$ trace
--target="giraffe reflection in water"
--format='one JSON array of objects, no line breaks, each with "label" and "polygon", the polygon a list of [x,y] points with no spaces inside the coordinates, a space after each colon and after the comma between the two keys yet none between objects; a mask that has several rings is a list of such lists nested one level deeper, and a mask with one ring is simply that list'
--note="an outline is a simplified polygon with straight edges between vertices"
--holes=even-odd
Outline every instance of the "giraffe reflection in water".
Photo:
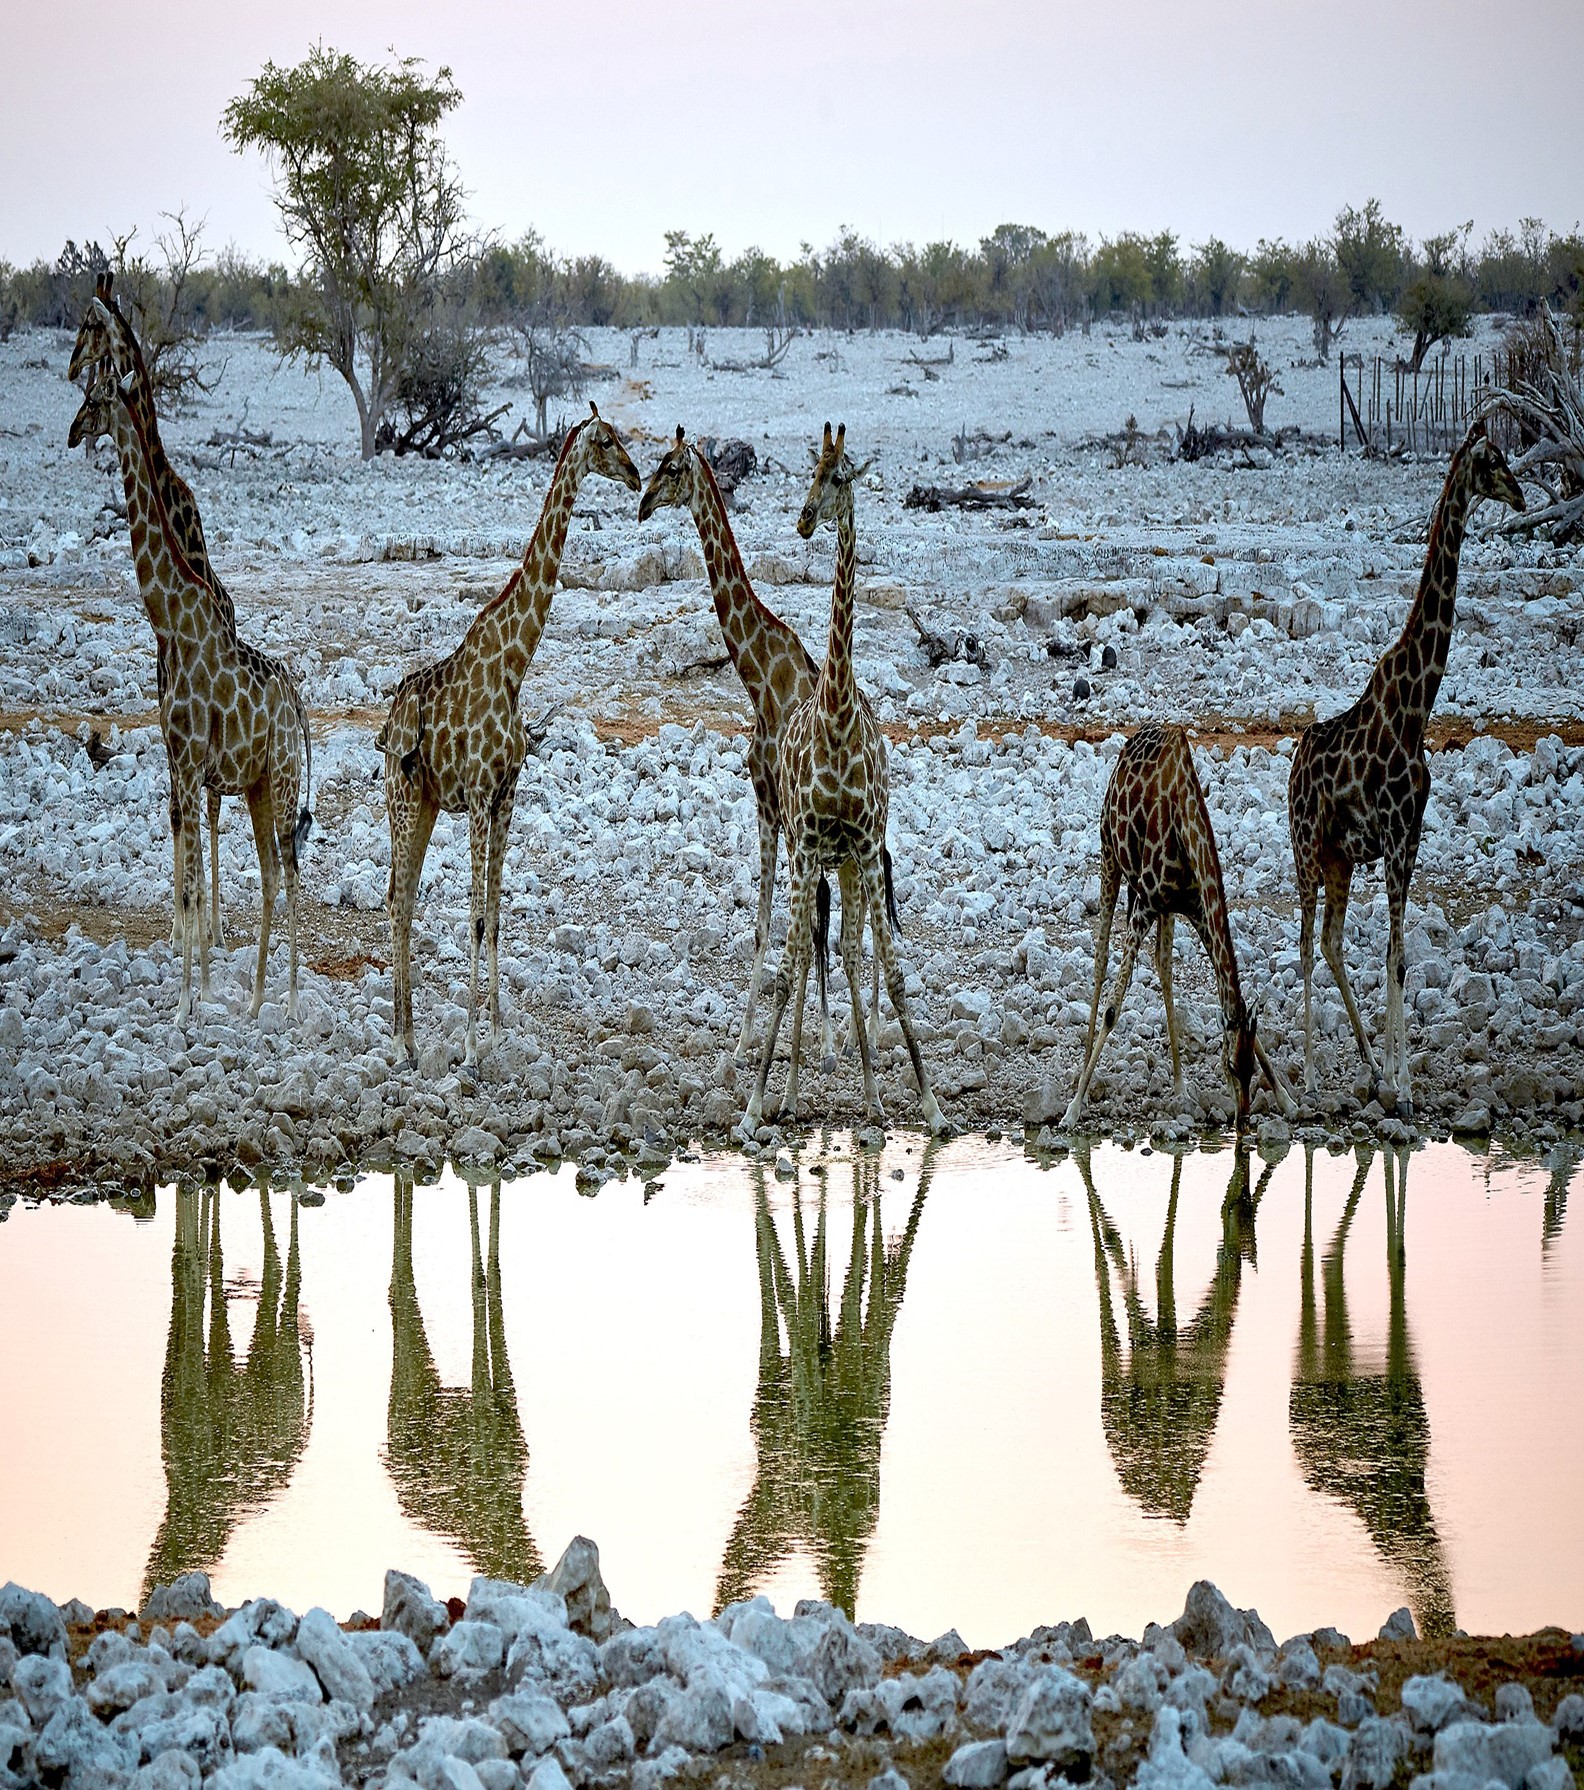
[{"label": "giraffe reflection in water", "polygon": [[1289,1421],[1294,1446],[1308,1486],[1347,1505],[1359,1516],[1381,1557],[1401,1576],[1421,1635],[1450,1636],[1456,1623],[1447,1564],[1426,1491],[1425,1470],[1430,1441],[1428,1417],[1406,1316],[1404,1231],[1408,1150],[1383,1149],[1389,1303],[1385,1363],[1373,1371],[1359,1371],[1347,1306],[1343,1255],[1368,1179],[1374,1152],[1359,1147],[1352,1188],[1320,1268],[1321,1308],[1316,1307],[1313,1225],[1313,1145],[1306,1146],[1305,1219],[1301,1266],[1301,1305],[1296,1367],[1290,1394]]},{"label": "giraffe reflection in water", "polygon": [[[1222,1211],[1222,1232],[1213,1279],[1192,1319],[1179,1326],[1175,1294],[1174,1247],[1183,1158],[1174,1156],[1166,1221],[1156,1265],[1156,1315],[1152,1320],[1140,1293],[1137,1267],[1096,1193],[1087,1145],[1073,1153],[1087,1193],[1094,1244],[1101,1331],[1101,1416],[1107,1444],[1123,1488],[1147,1515],[1186,1524],[1215,1431],[1225,1382],[1226,1363],[1245,1261],[1255,1265],[1255,1217],[1275,1166],[1267,1163],[1250,1192],[1248,1154],[1238,1149]],[[1116,1314],[1115,1289],[1119,1290],[1128,1339],[1125,1356]]]},{"label": "giraffe reflection in water", "polygon": [[927,1144],[907,1222],[899,1236],[888,1242],[883,1225],[879,1157],[867,1151],[854,1157],[852,1229],[839,1307],[832,1326],[829,1294],[827,1177],[820,1177],[812,1237],[806,1228],[801,1176],[791,1208],[793,1259],[790,1267],[769,1208],[763,1168],[754,1170],[755,1236],[761,1311],[760,1367],[750,1424],[757,1453],[757,1474],[727,1544],[716,1592],[716,1609],[753,1594],[788,1556],[801,1547],[813,1557],[823,1596],[852,1618],[863,1560],[878,1519],[881,1450],[890,1397],[892,1339],[906,1288],[909,1263],[928,1192],[935,1145]]},{"label": "giraffe reflection in water", "polygon": [[1550,1174],[1543,1202],[1542,1231],[1542,1262],[1548,1258],[1552,1246],[1561,1234],[1566,1212],[1570,1185],[1584,1152],[1576,1142],[1569,1141],[1556,1145],[1550,1158]]},{"label": "giraffe reflection in water", "polygon": [[264,1255],[252,1336],[240,1366],[233,1355],[228,1303],[248,1297],[252,1289],[244,1281],[226,1284],[221,1243],[221,1190],[183,1188],[177,1191],[171,1310],[161,1396],[161,1444],[168,1489],[167,1509],[149,1557],[142,1595],[188,1570],[215,1571],[238,1523],[268,1506],[286,1487],[307,1443],[312,1421],[312,1333],[301,1307],[297,1204],[291,1201],[287,1256],[282,1266],[267,1188],[258,1191]]},{"label": "giraffe reflection in water", "polygon": [[525,1584],[544,1571],[539,1551],[528,1532],[522,1496],[529,1458],[506,1347],[499,1250],[500,1181],[490,1185],[487,1259],[481,1252],[479,1189],[469,1183],[468,1205],[471,1240],[472,1351],[470,1380],[466,1388],[443,1385],[428,1342],[415,1284],[412,1235],[414,1191],[411,1175],[397,1172],[394,1189],[394,1238],[389,1298],[393,1352],[385,1464],[406,1517],[457,1547],[480,1573]]}]

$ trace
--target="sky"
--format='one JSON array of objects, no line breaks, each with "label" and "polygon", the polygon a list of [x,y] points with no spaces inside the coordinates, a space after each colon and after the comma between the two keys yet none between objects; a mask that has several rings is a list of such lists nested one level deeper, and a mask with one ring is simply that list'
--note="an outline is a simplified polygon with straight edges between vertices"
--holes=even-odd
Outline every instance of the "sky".
[{"label": "sky", "polygon": [[1475,238],[1533,215],[1566,230],[1584,215],[1584,0],[1105,0],[1079,7],[1056,0],[814,0],[776,7],[721,0],[589,0],[551,5],[539,0],[278,0],[253,8],[196,0],[76,0],[63,10],[8,0],[0,69],[0,258],[20,264],[135,227],[146,245],[178,206],[204,221],[209,251],[233,242],[252,258],[288,259],[262,157],[236,155],[219,136],[220,113],[267,61],[297,62],[316,39],[370,61],[396,53],[451,67],[464,99],[445,127],[478,226],[512,240],[531,226],[560,254],[601,252],[626,273],[660,270],[667,228],[712,232],[729,256],[753,244],[782,257],[831,242],[844,224],[882,243],[948,237],[968,246],[1004,220],[1098,234],[1172,228],[1187,245],[1214,235],[1243,248],[1263,237],[1307,238],[1328,228],[1340,206],[1376,196],[1414,238],[1473,221]]}]

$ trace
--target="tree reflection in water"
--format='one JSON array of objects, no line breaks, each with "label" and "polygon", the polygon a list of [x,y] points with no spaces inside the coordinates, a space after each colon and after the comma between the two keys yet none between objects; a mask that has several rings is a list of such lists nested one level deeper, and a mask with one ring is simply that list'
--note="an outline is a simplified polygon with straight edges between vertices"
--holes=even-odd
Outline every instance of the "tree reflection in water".
[{"label": "tree reflection in water", "polygon": [[[1122,1486],[1147,1514],[1186,1524],[1217,1424],[1244,1260],[1255,1263],[1255,1217],[1275,1166],[1267,1163],[1251,1193],[1247,1152],[1238,1149],[1222,1211],[1222,1229],[1214,1276],[1193,1318],[1179,1326],[1174,1283],[1174,1245],[1183,1158],[1175,1155],[1167,1214],[1156,1266],[1156,1319],[1151,1319],[1139,1291],[1137,1267],[1094,1189],[1089,1148],[1085,1144],[1073,1152],[1087,1193],[1094,1244],[1101,1331],[1101,1415],[1106,1440]],[[1113,1280],[1119,1289],[1128,1334],[1125,1357],[1115,1311]]]},{"label": "tree reflection in water", "polygon": [[1313,1145],[1306,1146],[1305,1215],[1298,1350],[1289,1406],[1290,1432],[1306,1481],[1313,1490],[1341,1500],[1359,1516],[1382,1558],[1401,1575],[1421,1634],[1449,1636],[1456,1625],[1448,1570],[1426,1491],[1425,1469],[1430,1443],[1428,1416],[1406,1321],[1404,1233],[1408,1150],[1383,1149],[1389,1301],[1387,1348],[1382,1371],[1360,1372],[1355,1361],[1344,1274],[1344,1252],[1374,1156],[1371,1149],[1360,1146],[1351,1191],[1320,1269],[1323,1313],[1316,1311],[1313,1229]]},{"label": "tree reflection in water", "polygon": [[867,1151],[854,1156],[852,1229],[845,1278],[834,1328],[831,1324],[827,1254],[828,1177],[820,1177],[812,1238],[806,1232],[801,1176],[791,1206],[794,1260],[790,1268],[770,1211],[763,1168],[754,1170],[755,1236],[761,1311],[760,1367],[750,1425],[756,1444],[757,1474],[727,1544],[716,1590],[716,1609],[753,1594],[783,1560],[800,1547],[812,1555],[824,1597],[852,1617],[863,1560],[878,1519],[881,1446],[889,1407],[892,1339],[906,1288],[909,1263],[928,1191],[935,1145],[928,1144],[905,1228],[888,1244],[883,1229],[878,1155]]},{"label": "tree reflection in water", "polygon": [[414,1280],[412,1232],[414,1190],[411,1175],[397,1171],[394,1188],[394,1238],[389,1298],[393,1353],[385,1462],[405,1516],[456,1546],[482,1574],[525,1584],[544,1570],[540,1554],[527,1529],[522,1500],[529,1455],[519,1415],[506,1345],[499,1255],[500,1181],[491,1184],[487,1264],[481,1253],[478,1187],[467,1188],[471,1239],[472,1350],[470,1384],[464,1388],[443,1386],[429,1346]]},{"label": "tree reflection in water", "polygon": [[297,1204],[292,1200],[287,1254],[283,1271],[266,1188],[259,1191],[264,1254],[252,1338],[240,1367],[233,1356],[227,1301],[247,1297],[250,1287],[225,1283],[221,1239],[221,1192],[217,1188],[177,1190],[171,1309],[161,1395],[161,1443],[168,1490],[166,1514],[155,1539],[144,1578],[143,1596],[187,1570],[214,1571],[238,1522],[266,1507],[286,1486],[307,1442],[312,1420],[311,1331],[299,1309],[300,1277]]},{"label": "tree reflection in water", "polygon": [[1565,1218],[1570,1186],[1584,1151],[1576,1142],[1569,1140],[1556,1145],[1549,1160],[1551,1171],[1543,1204],[1542,1231],[1542,1260],[1548,1257],[1551,1247],[1560,1235]]}]

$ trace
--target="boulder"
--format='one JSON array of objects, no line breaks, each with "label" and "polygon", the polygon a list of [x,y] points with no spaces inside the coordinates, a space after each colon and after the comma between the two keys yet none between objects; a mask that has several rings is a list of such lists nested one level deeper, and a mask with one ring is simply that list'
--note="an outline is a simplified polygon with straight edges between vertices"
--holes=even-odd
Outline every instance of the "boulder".
[{"label": "boulder", "polygon": [[311,1667],[302,1660],[256,1643],[243,1652],[240,1664],[240,1679],[250,1689],[269,1700],[280,1702],[318,1704],[324,1700],[324,1694],[319,1681]]},{"label": "boulder", "polygon": [[405,1635],[425,1657],[436,1638],[449,1628],[449,1616],[445,1606],[433,1597],[428,1586],[414,1576],[391,1568],[386,1572],[381,1628]]},{"label": "boulder", "polygon": [[1387,1790],[1394,1778],[1398,1762],[1410,1748],[1410,1737],[1403,1724],[1394,1719],[1368,1717],[1359,1724],[1354,1734],[1341,1780],[1341,1790]]},{"label": "boulder", "polygon": [[651,1746],[656,1751],[675,1746],[692,1755],[717,1752],[730,1744],[734,1736],[732,1700],[720,1683],[702,1676],[672,1700],[656,1728]]},{"label": "boulder", "polygon": [[179,1576],[169,1584],[155,1587],[144,1604],[141,1615],[144,1622],[171,1625],[179,1621],[193,1622],[223,1617],[225,1611],[212,1597],[209,1576],[201,1571],[193,1571]]},{"label": "boulder", "polygon": [[1417,1733],[1434,1735],[1467,1712],[1467,1700],[1460,1686],[1439,1672],[1434,1675],[1414,1675],[1404,1681],[1400,1692],[1402,1708]]},{"label": "boulder", "polygon": [[991,1790],[1005,1781],[1009,1769],[1006,1746],[999,1738],[967,1743],[953,1753],[943,1770],[943,1780],[957,1790]]},{"label": "boulder", "polygon": [[0,1591],[0,1637],[8,1636],[20,1655],[40,1654],[62,1660],[67,1658],[67,1639],[66,1626],[55,1603],[42,1594],[31,1592],[13,1582],[8,1582]]},{"label": "boulder", "polygon": [[509,1693],[494,1700],[489,1706],[489,1717],[502,1734],[511,1755],[537,1757],[549,1751],[556,1743],[569,1735],[570,1729],[564,1713],[552,1699],[532,1690]]},{"label": "boulder", "polygon": [[377,1697],[386,1696],[412,1682],[425,1670],[424,1660],[413,1640],[397,1630],[379,1630],[351,1633],[346,1639],[371,1680]]},{"label": "boulder", "polygon": [[1530,1770],[1551,1758],[1555,1741],[1550,1729],[1539,1722],[1519,1722],[1488,1725],[1475,1721],[1460,1721],[1447,1726],[1436,1737],[1434,1751],[1435,1772],[1458,1772],[1477,1778],[1481,1785],[1498,1778],[1512,1790],[1519,1790]]},{"label": "boulder", "polygon": [[1042,1666],[1030,1677],[1010,1714],[1005,1740],[1008,1759],[1014,1762],[1034,1761],[1049,1762],[1075,1782],[1087,1776],[1094,1751],[1094,1738],[1090,1718],[1091,1694],[1082,1680],[1061,1666]]},{"label": "boulder", "polygon": [[315,1671],[328,1698],[347,1702],[362,1711],[372,1709],[376,1696],[373,1679],[348,1640],[328,1612],[321,1608],[313,1608],[300,1619],[295,1643],[300,1656]]},{"label": "boulder", "polygon": [[1205,1658],[1228,1657],[1239,1644],[1248,1644],[1263,1653],[1275,1653],[1274,1638],[1255,1610],[1236,1610],[1214,1584],[1207,1580],[1199,1580],[1191,1587],[1186,1599],[1184,1613],[1171,1625],[1173,1634],[1189,1655]]},{"label": "boulder", "polygon": [[609,1594],[601,1575],[598,1548],[592,1540],[578,1535],[569,1544],[554,1568],[536,1583],[536,1588],[558,1595],[564,1600],[566,1624],[575,1632],[586,1636],[597,1644],[606,1640],[612,1632],[613,1616]]},{"label": "boulder", "polygon": [[827,1625],[812,1650],[807,1673],[820,1693],[834,1706],[839,1706],[849,1689],[872,1686],[880,1680],[882,1664],[878,1650],[860,1637],[843,1616]]},{"label": "boulder", "polygon": [[1411,1610],[1404,1606],[1393,1612],[1379,1630],[1379,1638],[1386,1640],[1417,1640],[1417,1632]]},{"label": "boulder", "polygon": [[454,1677],[463,1681],[480,1678],[500,1667],[506,1653],[506,1640],[502,1629],[492,1622],[468,1618],[455,1624],[450,1630],[435,1641],[429,1656],[430,1669],[438,1677]]}]

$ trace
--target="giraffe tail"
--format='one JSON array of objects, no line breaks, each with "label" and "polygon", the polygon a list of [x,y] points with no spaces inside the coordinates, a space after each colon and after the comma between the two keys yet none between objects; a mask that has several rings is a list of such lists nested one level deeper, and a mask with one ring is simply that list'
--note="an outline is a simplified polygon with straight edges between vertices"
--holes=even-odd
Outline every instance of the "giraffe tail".
[{"label": "giraffe tail", "polygon": [[888,847],[883,847],[882,851],[887,918],[893,935],[900,932],[900,927],[894,891],[893,870],[892,857]]},{"label": "giraffe tail", "polygon": [[831,893],[828,878],[822,874],[817,889],[814,935],[815,956],[822,1014],[828,1010],[827,992],[831,906]]},{"label": "giraffe tail", "polygon": [[302,807],[293,832],[293,851],[300,854],[310,833],[314,818],[310,809],[312,773],[312,746],[307,714],[300,692],[294,688],[293,699],[302,732],[305,756],[305,777]]}]

